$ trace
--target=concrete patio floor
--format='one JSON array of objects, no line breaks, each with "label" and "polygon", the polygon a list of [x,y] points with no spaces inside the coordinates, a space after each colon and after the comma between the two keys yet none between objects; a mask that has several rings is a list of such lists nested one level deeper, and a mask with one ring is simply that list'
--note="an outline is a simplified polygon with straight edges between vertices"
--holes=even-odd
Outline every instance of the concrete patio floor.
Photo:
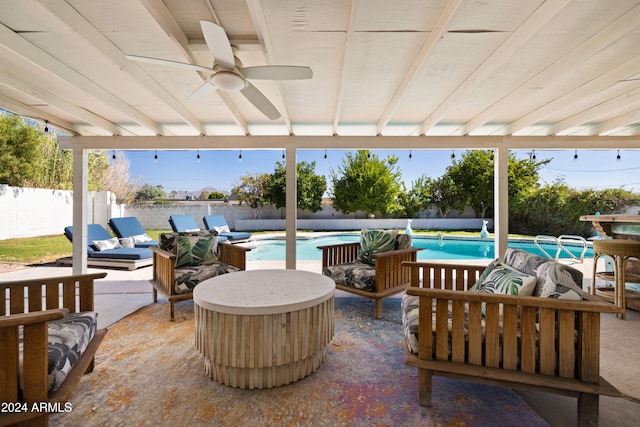
[{"label": "concrete patio floor", "polygon": [[[99,313],[99,327],[106,327],[140,308],[152,303],[151,268],[146,267],[133,271],[90,268],[88,272],[107,271],[107,277],[96,282],[95,289],[95,301],[96,309]],[[623,321],[605,313],[602,320],[601,375],[616,386],[615,378],[629,375],[633,376],[640,372],[640,360],[637,355],[640,351],[640,312],[627,309],[627,318]],[[575,398],[550,394],[519,390],[517,391],[532,408],[552,426],[576,425],[576,410],[577,402]],[[602,396],[600,400],[600,426],[637,426],[640,420],[640,401],[640,385],[633,390],[622,391],[635,397],[636,403],[625,399]],[[0,274],[0,281],[19,280],[40,277],[62,276],[71,274],[71,268],[48,265],[18,269]],[[285,261],[249,261],[246,269],[285,268]],[[586,259],[585,262],[570,264],[583,272],[585,288],[591,285],[592,261]],[[320,273],[320,261],[299,261],[297,267],[299,269]],[[619,328],[623,328],[624,343],[607,340],[610,331],[616,331],[616,336],[620,336]],[[337,290],[336,297],[354,296]],[[363,299],[363,303],[372,305],[373,311],[373,302]],[[167,303],[162,298],[158,303]]]}]

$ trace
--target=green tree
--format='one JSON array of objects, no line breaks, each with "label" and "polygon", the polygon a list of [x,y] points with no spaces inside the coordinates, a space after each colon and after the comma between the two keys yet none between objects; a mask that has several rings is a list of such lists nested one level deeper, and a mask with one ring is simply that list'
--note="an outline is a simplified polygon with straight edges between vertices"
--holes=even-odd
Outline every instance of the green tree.
[{"label": "green tree", "polygon": [[400,173],[396,164],[399,159],[395,156],[390,156],[385,160],[380,160],[375,154],[371,154],[368,150],[359,150],[354,154],[349,151],[336,172],[331,168],[330,173],[332,184],[331,196],[333,200],[333,206],[338,210],[345,213],[351,213],[359,210],[371,215],[379,212],[385,215],[390,212],[397,211],[398,205],[397,197],[400,191]]},{"label": "green tree", "polygon": [[163,189],[162,185],[153,186],[150,184],[144,184],[141,189],[137,192],[136,196],[136,200],[154,200],[163,199],[167,197]]},{"label": "green tree", "polygon": [[[456,207],[461,210],[466,206],[471,206],[478,217],[484,218],[488,209],[492,208],[494,197],[494,159],[492,150],[470,150],[463,153],[460,160],[449,166],[445,172],[446,178],[451,180],[455,187],[455,192],[458,196]],[[539,178],[538,171],[542,165],[549,163],[551,159],[535,161],[529,159],[517,160],[514,153],[510,153],[508,160],[508,192],[510,200],[521,192],[531,187],[537,187]]]},{"label": "green tree", "polygon": [[432,181],[428,176],[422,175],[416,180],[411,182],[411,187],[408,191],[403,182],[398,198],[399,210],[397,215],[408,218],[412,218],[417,217],[420,212],[429,209],[432,204]]},{"label": "green tree", "polygon": [[579,220],[580,215],[598,212],[609,214],[621,213],[631,206],[636,206],[640,201],[640,195],[624,189],[610,189],[598,190],[590,189],[580,190],[569,187],[564,181],[558,180],[551,184],[536,188],[530,188],[524,191],[514,201],[509,211],[509,224],[510,232],[528,234],[546,234],[550,235],[573,234],[589,237],[593,232],[592,225]]},{"label": "green tree", "polygon": [[1,113],[0,118],[0,183],[12,186],[26,186],[35,181],[38,175],[38,168],[42,161],[42,153],[40,149],[43,137],[41,133],[35,127],[31,126],[20,116]]},{"label": "green tree", "polygon": [[209,194],[208,199],[217,200],[221,199],[225,199],[226,197],[224,193],[218,191],[214,191]]},{"label": "green tree", "polygon": [[457,192],[457,188],[451,177],[446,174],[430,181],[431,193],[431,206],[437,209],[439,218],[443,218],[447,217],[450,211],[460,205],[460,196]]},{"label": "green tree", "polygon": [[259,218],[261,213],[259,209],[269,204],[268,193],[271,175],[267,173],[260,174],[251,174],[240,177],[240,182],[232,189],[232,193],[239,201],[241,205],[245,204],[253,209],[255,218]]},{"label": "green tree", "polygon": [[[310,162],[303,161],[296,164],[297,184],[297,208],[303,210],[308,210],[314,212],[321,210],[322,197],[327,188],[326,177],[315,174],[316,161]],[[284,162],[277,162],[274,172],[271,176],[268,192],[268,200],[277,208],[281,208],[286,206],[286,168]]]}]

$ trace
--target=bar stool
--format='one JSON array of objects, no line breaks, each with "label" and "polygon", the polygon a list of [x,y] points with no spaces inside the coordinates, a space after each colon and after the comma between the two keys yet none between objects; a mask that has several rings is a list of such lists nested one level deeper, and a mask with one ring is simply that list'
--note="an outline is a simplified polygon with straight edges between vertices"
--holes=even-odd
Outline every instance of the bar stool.
[{"label": "bar stool", "polygon": [[[626,283],[640,283],[640,275],[629,272],[625,272],[625,262],[632,258],[640,260],[640,241],[620,239],[593,240],[594,263],[593,266],[593,276],[592,285],[590,291],[592,295],[597,294],[613,302],[620,310],[619,317],[624,319],[627,305],[626,298]],[[603,271],[597,272],[597,260],[603,256],[609,256],[613,261],[613,271]],[[614,283],[613,290],[613,298],[611,298],[610,291],[603,289],[597,290],[595,284],[596,278]]]}]

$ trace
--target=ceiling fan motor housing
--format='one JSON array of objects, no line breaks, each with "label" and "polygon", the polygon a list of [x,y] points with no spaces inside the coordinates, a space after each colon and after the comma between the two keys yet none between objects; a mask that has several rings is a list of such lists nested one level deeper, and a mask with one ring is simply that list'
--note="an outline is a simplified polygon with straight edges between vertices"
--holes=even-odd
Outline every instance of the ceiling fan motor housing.
[{"label": "ceiling fan motor housing", "polygon": [[225,91],[230,92],[242,90],[245,86],[245,81],[241,76],[234,72],[230,71],[222,70],[214,74],[211,78],[211,82],[218,88]]}]

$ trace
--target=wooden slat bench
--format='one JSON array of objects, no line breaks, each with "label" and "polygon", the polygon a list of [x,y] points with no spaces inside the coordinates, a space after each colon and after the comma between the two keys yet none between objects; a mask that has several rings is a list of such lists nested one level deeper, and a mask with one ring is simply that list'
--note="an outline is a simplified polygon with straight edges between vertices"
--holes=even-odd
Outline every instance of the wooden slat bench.
[{"label": "wooden slat bench", "polygon": [[597,297],[585,294],[583,300],[563,300],[530,296],[519,296],[472,292],[466,292],[478,279],[484,267],[475,265],[458,265],[430,262],[404,263],[411,273],[411,285],[406,292],[407,296],[418,296],[418,354],[405,348],[406,364],[418,368],[418,397],[420,405],[431,406],[432,375],[436,375],[521,389],[555,393],[578,397],[578,425],[597,425],[599,413],[599,395],[623,397],[621,393],[600,376],[600,313],[616,313],[618,308]]},{"label": "wooden slat bench", "polygon": [[[82,375],[93,370],[94,356],[107,331],[106,329],[98,330],[80,358],[57,389],[49,393],[48,362],[48,331],[47,322],[60,320],[68,313],[94,311],[94,280],[106,277],[106,273],[89,274],[25,280],[0,283],[2,299],[0,306],[0,384],[0,402],[22,403],[28,412],[13,411],[0,413],[0,426],[18,425],[47,426],[49,411],[65,407],[80,382]],[[20,327],[23,331],[23,348],[22,381],[20,381],[19,367],[20,363],[19,346]],[[40,405],[38,411],[32,411],[33,404]]]}]

